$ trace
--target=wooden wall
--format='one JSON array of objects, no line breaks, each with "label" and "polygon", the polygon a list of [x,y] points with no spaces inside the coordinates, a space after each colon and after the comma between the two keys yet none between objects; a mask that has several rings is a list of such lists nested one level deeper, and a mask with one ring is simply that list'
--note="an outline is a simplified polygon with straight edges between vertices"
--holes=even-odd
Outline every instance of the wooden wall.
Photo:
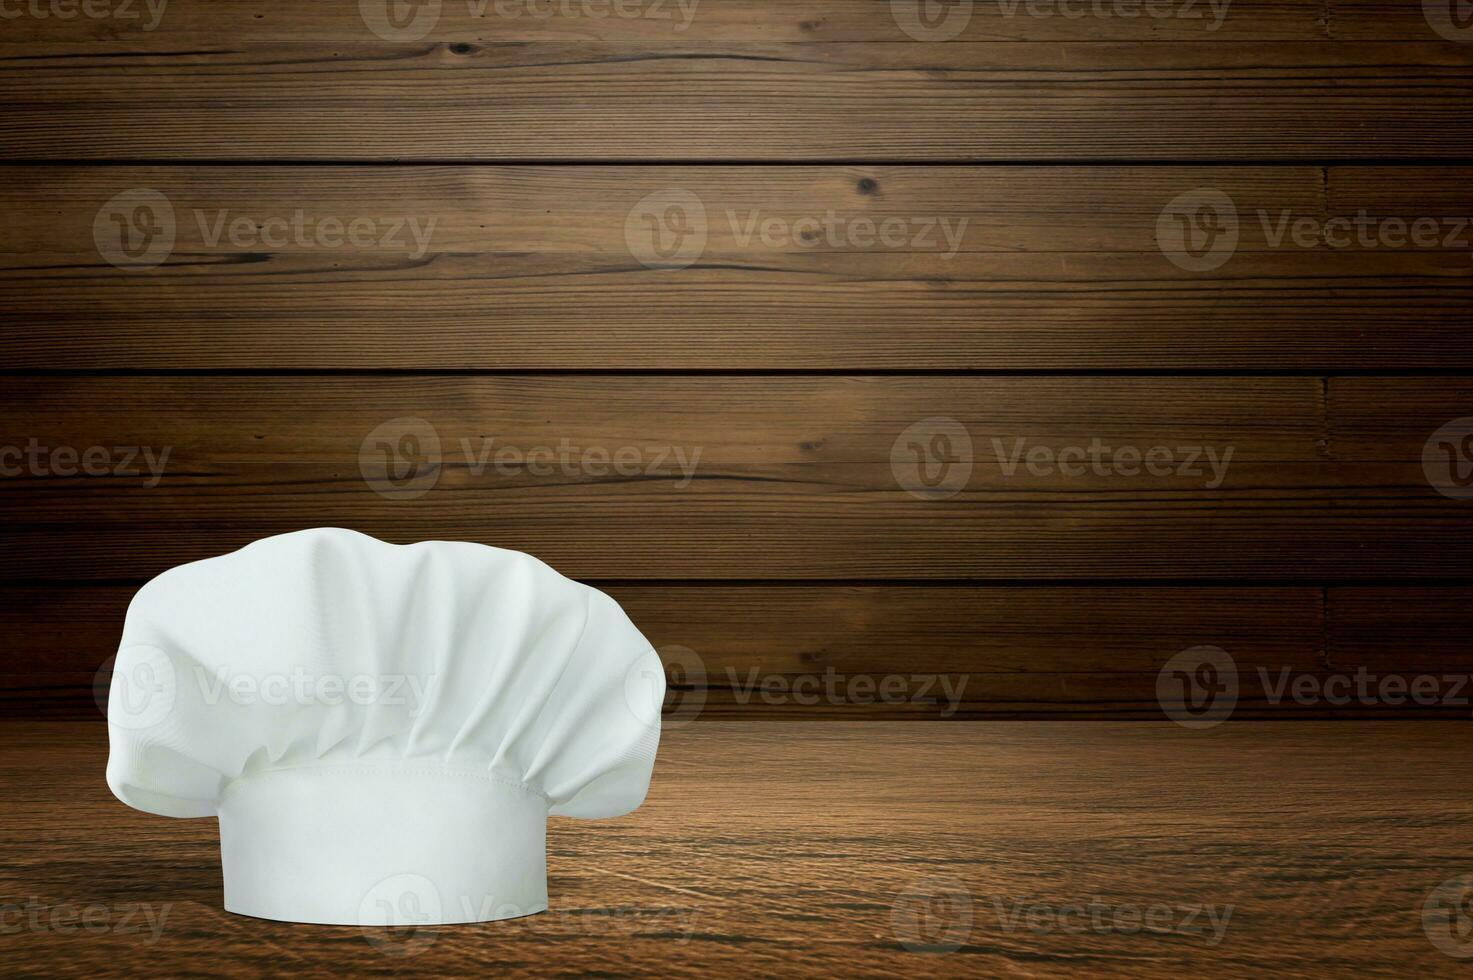
[{"label": "wooden wall", "polygon": [[[1220,646],[1241,671],[1240,715],[1469,713],[1447,686],[1437,704],[1271,698],[1265,677],[1466,675],[1473,594],[1473,397],[1473,30],[1414,0],[1261,0],[1167,5],[955,2],[927,21],[905,0],[394,1],[104,0],[70,18],[37,0],[0,32],[0,238],[1,450],[0,711],[23,714],[91,711],[95,673],[111,653],[131,591],[160,570],[298,527],[345,525],[397,542],[450,537],[521,549],[614,594],[667,657],[677,694],[721,715],[1161,717],[1157,675],[1182,650]],[[904,697],[783,697],[796,677],[902,678]]]}]

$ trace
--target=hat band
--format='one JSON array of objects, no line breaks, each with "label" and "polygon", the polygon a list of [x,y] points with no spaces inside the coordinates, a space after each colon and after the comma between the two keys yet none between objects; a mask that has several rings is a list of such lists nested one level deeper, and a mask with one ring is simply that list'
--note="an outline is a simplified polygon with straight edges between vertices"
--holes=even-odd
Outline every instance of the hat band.
[{"label": "hat band", "polygon": [[310,767],[262,772],[233,781],[222,794],[218,810],[226,911],[255,917],[296,922],[374,926],[411,926],[498,920],[540,912],[547,908],[545,858],[546,800],[520,787],[477,773],[455,773],[424,769]]}]

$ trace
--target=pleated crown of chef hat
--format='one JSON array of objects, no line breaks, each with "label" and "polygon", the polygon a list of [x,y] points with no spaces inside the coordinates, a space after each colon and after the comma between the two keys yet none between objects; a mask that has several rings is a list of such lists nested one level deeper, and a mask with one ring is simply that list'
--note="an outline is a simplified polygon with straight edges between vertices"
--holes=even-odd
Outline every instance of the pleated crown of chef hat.
[{"label": "pleated crown of chef hat", "polygon": [[171,817],[218,816],[226,910],[269,919],[355,925],[398,925],[484,921],[528,914],[546,909],[545,826],[548,814],[595,819],[628,813],[644,800],[656,752],[664,675],[658,656],[613,600],[524,554],[470,543],[428,542],[400,547],[343,529],[315,529],[264,539],[233,553],[173,568],[142,587],[130,606],[110,688],[108,785],[120,800],[140,810]]}]

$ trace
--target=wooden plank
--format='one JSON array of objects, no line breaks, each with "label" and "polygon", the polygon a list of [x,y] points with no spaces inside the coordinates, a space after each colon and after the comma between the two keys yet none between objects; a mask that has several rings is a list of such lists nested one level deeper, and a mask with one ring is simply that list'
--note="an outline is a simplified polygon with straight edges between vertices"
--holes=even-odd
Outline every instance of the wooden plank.
[{"label": "wooden plank", "polygon": [[[1436,449],[1432,438],[1445,426],[1473,414],[1473,389],[1467,379],[1452,377],[1428,377],[1411,384],[1400,379],[1385,377],[1336,377],[1327,382],[1326,397],[1333,423],[1329,435],[1329,450],[1336,458],[1355,462],[1380,479],[1433,487],[1428,477],[1435,477],[1449,489],[1462,492],[1452,484],[1446,452]],[[1468,475],[1461,445],[1457,446],[1458,475]],[[1423,469],[1424,453],[1432,445],[1428,462],[1440,462],[1442,466]]]},{"label": "wooden plank", "polygon": [[[548,829],[549,912],[507,922],[392,933],[239,919],[221,910],[217,829],[211,820],[170,820],[128,810],[102,784],[107,741],[101,724],[5,724],[0,781],[9,791],[0,819],[0,903],[36,906],[42,926],[6,936],[8,961],[24,973],[98,974],[142,952],[160,974],[260,975],[289,963],[303,977],[419,971],[430,974],[600,972],[625,961],[662,975],[700,977],[737,972],[807,976],[1008,976],[1089,972],[1115,976],[1250,975],[1459,975],[1461,941],[1431,895],[1473,863],[1465,771],[1446,761],[1466,753],[1469,728],[1458,724],[1232,724],[1192,734],[1161,724],[959,724],[916,726],[702,723],[664,734],[648,801],[631,815],[612,821],[552,820]],[[52,928],[90,905],[108,929]],[[129,913],[164,920],[158,933],[119,921]],[[1138,924],[1153,905],[1168,910],[1156,930]]]},{"label": "wooden plank", "polygon": [[[0,254],[99,256],[101,230],[120,246],[110,218],[140,189],[156,190],[165,201],[148,222],[169,230],[173,252],[196,261],[211,256],[382,254],[421,258],[429,254],[564,255],[627,262],[649,237],[644,222],[629,217],[654,216],[664,194],[693,211],[683,217],[702,240],[702,256],[764,260],[783,254],[874,253],[938,256],[1045,252],[1157,253],[1162,212],[1181,194],[1205,188],[1227,195],[1241,214],[1235,248],[1250,252],[1282,250],[1274,230],[1281,214],[1325,216],[1327,168],[1312,166],[787,166],[297,166],[17,166],[9,169],[0,192]],[[1472,207],[1467,186],[1473,167],[1407,167],[1409,185],[1395,192],[1411,207]],[[1333,168],[1337,208],[1352,209],[1383,198],[1397,168],[1376,168],[1379,179],[1359,180],[1360,168]],[[368,219],[375,231],[350,237],[322,228],[333,219],[345,226]],[[683,261],[649,251],[652,264],[677,269]],[[876,228],[851,226],[863,218]]]},{"label": "wooden plank", "polygon": [[1435,673],[1454,671],[1468,672],[1473,654],[1467,639],[1473,629],[1473,590],[1466,586],[1425,586],[1414,590],[1385,587],[1340,587],[1328,590],[1327,619],[1327,658],[1332,665],[1349,669],[1360,667],[1382,672],[1415,668]]},{"label": "wooden plank", "polygon": [[1410,40],[1437,38],[1466,42],[1473,34],[1473,25],[1467,21],[1465,10],[1450,2],[1445,3],[1435,0],[1413,3],[1404,3],[1397,0],[1327,0],[1324,13],[1327,36],[1338,39],[1367,41]]},{"label": "wooden plank", "polygon": [[[16,168],[0,194],[0,335],[12,368],[396,368],[1049,369],[1159,367],[1202,369],[1454,367],[1473,365],[1473,335],[1461,328],[1470,294],[1468,168],[1378,169],[1368,178],[1361,168],[867,167],[219,167]],[[1236,216],[1237,244],[1211,269],[1183,262],[1157,238],[1182,197],[1206,190],[1226,195]],[[628,223],[645,201],[673,191],[690,193],[705,214],[701,251],[660,260],[646,228]],[[114,224],[142,187],[163,195],[158,227],[173,230],[173,247],[134,253],[160,265],[114,267],[128,260]],[[1296,236],[1299,221],[1321,230],[1364,212],[1402,222],[1433,221],[1439,233],[1396,247],[1353,231],[1342,248]]]},{"label": "wooden plank", "polygon": [[[1210,642],[1230,649],[1240,667],[1314,672],[1322,668],[1320,590],[1311,588],[1110,588],[751,586],[620,583],[606,588],[665,657],[672,685],[698,692],[700,713],[717,716],[804,717],[831,711],[844,715],[935,717],[1039,714],[1160,716],[1154,704],[1156,675],[1170,658],[1187,648]],[[0,712],[7,714],[90,714],[107,675],[94,676],[114,652],[132,587],[0,587],[0,627],[14,639],[0,668]],[[687,698],[680,718],[696,710]]]},{"label": "wooden plank", "polygon": [[[1413,717],[1469,713],[1473,694],[1466,643],[1473,593],[1465,587],[1334,587],[1322,614],[1320,588],[854,586],[792,585],[618,584],[606,587],[666,658],[676,720],[693,717],[1058,718],[1161,718],[1157,676],[1172,657],[1205,644],[1227,652],[1240,683],[1233,717]],[[0,670],[0,715],[91,717],[108,675],[97,671],[113,653],[133,587],[10,586],[0,588],[0,625],[12,640]],[[1296,698],[1292,684],[1313,683]]]},{"label": "wooden plank", "polygon": [[[913,3],[860,0],[671,0],[627,0],[619,4],[565,0],[466,0],[435,5],[405,33],[426,32],[421,40],[444,43],[634,41],[807,42],[903,42],[914,39],[905,29],[917,27]],[[1430,4],[1375,0],[1236,0],[1227,3],[1080,3],[1056,0],[974,2],[961,1],[952,15],[935,18],[938,31],[958,42],[1071,40],[1075,41],[1194,42],[1355,40],[1383,42],[1459,39],[1459,24]],[[120,1],[71,12],[66,4],[16,4],[8,9],[11,32],[37,45],[152,45],[159,48],[211,47],[228,37],[234,42],[362,42],[377,38],[369,22],[382,26],[376,9],[347,0],[323,0],[305,8],[285,0],[142,0]]]},{"label": "wooden plank", "polygon": [[[4,446],[120,447],[109,473],[123,465],[121,447],[145,447],[128,466],[140,476],[54,478],[51,463],[17,463],[25,476],[1,484],[12,519],[0,536],[11,550],[6,577],[132,578],[287,527],[342,523],[392,538],[467,537],[531,551],[572,576],[606,578],[724,578],[1044,576],[1229,574],[1228,569],[1260,570],[1283,554],[1281,528],[1322,491],[1320,383],[1315,379],[1173,380],[869,378],[251,378],[16,379],[5,387]],[[1035,475],[993,459],[993,437],[1010,447],[1104,442],[1203,446],[1193,473],[1176,476]],[[977,464],[958,495],[935,501],[902,448],[895,468],[891,452],[907,429],[948,413],[975,434]],[[426,456],[416,486],[430,494],[409,500],[387,480],[381,448],[407,436],[441,443],[439,466]],[[1222,486],[1210,492],[1205,446],[1222,455],[1231,443],[1234,455]],[[394,419],[424,418],[433,431],[402,432]],[[1156,545],[1124,546],[1151,526],[1159,532]],[[938,460],[950,480],[969,475]]]},{"label": "wooden plank", "polygon": [[[1473,590],[1459,586],[1357,586],[1328,588],[1323,614],[1319,588],[856,586],[796,585],[618,584],[605,586],[667,660],[670,684],[686,692],[670,703],[674,716],[785,718],[856,716],[883,718],[1163,717],[1156,699],[1158,674],[1174,655],[1202,645],[1227,651],[1241,682],[1234,718],[1346,716],[1391,717],[1468,714],[1473,694],[1466,637],[1473,620]],[[0,668],[0,713],[11,716],[91,716],[107,675],[96,672],[114,652],[132,587],[0,586],[0,628],[12,639]],[[1363,677],[1368,695],[1341,704],[1337,680],[1324,692],[1327,679]],[[1312,677],[1316,686],[1297,700],[1281,682],[1287,669],[1289,682]],[[1401,692],[1425,691],[1417,700]]]},{"label": "wooden plank", "polygon": [[[915,30],[923,25],[911,0],[787,0],[779,5],[766,0],[623,0],[619,3],[577,0],[454,0],[422,9],[421,19],[404,16],[405,31],[435,42],[632,41],[911,41],[902,24]],[[955,3],[956,13],[935,20],[956,41],[1041,40],[1229,41],[1320,40],[1327,37],[1323,0],[1234,0],[1230,3],[1184,2],[1149,6],[1125,3],[1005,2]],[[120,43],[210,47],[229,37],[233,42],[290,41],[359,42],[376,38],[370,23],[381,28],[387,20],[371,0],[361,5],[353,0],[319,0],[305,9],[282,0],[169,0],[160,12],[141,1],[124,9],[121,3],[99,8],[99,16],[35,17],[11,27],[37,43],[114,45]],[[1424,27],[1411,40],[1432,39]]]},{"label": "wooden plank", "polygon": [[[681,647],[697,652],[712,683],[729,679],[727,672],[797,675],[829,670],[871,675],[893,670],[917,673],[1153,672],[1180,649],[1205,642],[1232,648],[1243,663],[1318,665],[1322,635],[1319,588],[836,586],[797,584],[751,586],[669,583],[644,585],[619,583],[603,586],[657,648]],[[4,673],[95,671],[115,650],[133,586],[0,586],[0,628],[12,639],[3,661]]]},{"label": "wooden plank", "polygon": [[[1338,454],[1356,419],[1408,408],[1427,379],[1344,379],[1327,419],[1318,378],[840,377],[331,377],[15,378],[5,383],[3,445],[14,477],[0,483],[11,518],[0,537],[9,554],[5,578],[136,578],[273,533],[313,525],[347,525],[396,541],[459,537],[532,552],[575,577],[621,579],[1273,578],[1299,581],[1469,574],[1472,530],[1464,503],[1438,494],[1421,474],[1422,429],[1387,444],[1393,460],[1379,467]],[[1444,397],[1469,397],[1467,379],[1444,379]]]},{"label": "wooden plank", "polygon": [[[1160,690],[1181,690],[1177,673],[1162,681],[1158,671],[1149,673],[1098,672],[917,674],[896,670],[875,674],[764,674],[762,687],[750,684],[745,677],[713,684],[671,687],[667,695],[667,723],[686,724],[696,719],[757,719],[788,723],[810,720],[937,721],[995,720],[1150,721],[1169,723],[1178,701],[1162,702]],[[1399,720],[1449,718],[1466,720],[1473,709],[1473,681],[1466,669],[1299,668],[1289,664],[1236,665],[1237,689],[1230,707],[1217,701],[1211,721],[1362,719]],[[0,718],[97,719],[104,706],[111,673],[59,673],[0,674]]]},{"label": "wooden plank", "polygon": [[1138,44],[1120,42],[886,43],[406,43],[248,42],[199,51],[123,43],[100,51],[92,44],[0,46],[0,77],[15,96],[0,124],[0,154],[9,159],[428,160],[988,160],[1176,160],[1467,157],[1473,147],[1473,100],[1469,100],[1473,45],[1431,39],[1426,42],[1305,42]]}]

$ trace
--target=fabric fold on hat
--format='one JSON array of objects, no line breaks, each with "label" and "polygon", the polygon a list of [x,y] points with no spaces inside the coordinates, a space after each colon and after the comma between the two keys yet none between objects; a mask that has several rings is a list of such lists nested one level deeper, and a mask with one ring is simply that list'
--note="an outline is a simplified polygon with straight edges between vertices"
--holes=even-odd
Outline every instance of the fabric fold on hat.
[{"label": "fabric fold on hat", "polygon": [[110,688],[108,785],[121,802],[170,818],[219,816],[226,910],[263,918],[349,925],[422,925],[512,918],[546,909],[545,826],[547,817],[610,818],[634,810],[645,798],[659,739],[659,714],[666,684],[660,658],[612,599],[521,553],[458,541],[394,545],[345,529],[315,529],[263,539],[236,552],[170,569],[142,587],[130,606]]}]

